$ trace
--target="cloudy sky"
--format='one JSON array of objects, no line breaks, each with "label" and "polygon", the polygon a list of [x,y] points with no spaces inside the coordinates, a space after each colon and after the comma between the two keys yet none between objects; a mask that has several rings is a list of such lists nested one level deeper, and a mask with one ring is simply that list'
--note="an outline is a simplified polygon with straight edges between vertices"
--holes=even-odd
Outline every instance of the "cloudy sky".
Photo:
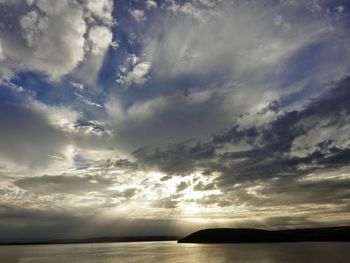
[{"label": "cloudy sky", "polygon": [[61,0],[0,0],[0,242],[111,235],[184,234],[203,227],[253,227],[270,228],[339,225],[350,224],[350,2],[345,0]]}]

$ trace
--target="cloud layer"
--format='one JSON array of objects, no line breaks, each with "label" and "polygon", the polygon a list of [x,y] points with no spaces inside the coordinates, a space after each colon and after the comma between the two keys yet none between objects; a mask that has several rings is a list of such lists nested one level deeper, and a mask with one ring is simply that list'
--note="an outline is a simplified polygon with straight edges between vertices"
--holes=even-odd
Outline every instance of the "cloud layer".
[{"label": "cloud layer", "polygon": [[80,237],[101,235],[168,234],[182,234],[202,227],[233,226],[274,228],[349,224],[350,143],[349,14],[350,6],[345,0],[275,1],[227,1],[223,0],[163,1],[86,1],[66,0],[0,1],[0,229],[3,234],[1,241]]}]

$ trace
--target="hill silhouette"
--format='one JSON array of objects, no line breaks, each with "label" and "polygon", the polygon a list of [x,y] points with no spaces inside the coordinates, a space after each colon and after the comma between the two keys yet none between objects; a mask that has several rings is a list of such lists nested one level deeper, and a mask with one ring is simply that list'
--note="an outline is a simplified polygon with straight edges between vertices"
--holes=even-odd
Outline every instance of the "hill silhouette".
[{"label": "hill silhouette", "polygon": [[350,226],[345,226],[343,227],[311,228],[286,230],[267,230],[243,228],[224,228],[206,229],[195,232],[179,240],[178,243],[252,243],[275,242],[346,242],[350,242]]}]

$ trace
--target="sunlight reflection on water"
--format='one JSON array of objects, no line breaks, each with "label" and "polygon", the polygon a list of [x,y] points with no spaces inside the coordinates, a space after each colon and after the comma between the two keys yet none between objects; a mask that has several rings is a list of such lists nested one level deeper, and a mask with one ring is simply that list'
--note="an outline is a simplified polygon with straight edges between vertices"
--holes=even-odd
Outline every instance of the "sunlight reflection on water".
[{"label": "sunlight reflection on water", "polygon": [[9,246],[0,246],[0,263],[73,263],[78,262],[91,263],[104,262],[102,263],[123,262],[127,263],[138,262],[155,262],[184,263],[188,262],[195,263],[205,263],[209,262],[222,263],[234,262],[241,263],[274,263],[278,262],[289,263],[317,262],[318,263],[348,263],[350,254],[350,243],[292,243],[270,244],[179,244],[175,242],[142,242],[138,243],[111,243],[89,244],[61,245]]}]

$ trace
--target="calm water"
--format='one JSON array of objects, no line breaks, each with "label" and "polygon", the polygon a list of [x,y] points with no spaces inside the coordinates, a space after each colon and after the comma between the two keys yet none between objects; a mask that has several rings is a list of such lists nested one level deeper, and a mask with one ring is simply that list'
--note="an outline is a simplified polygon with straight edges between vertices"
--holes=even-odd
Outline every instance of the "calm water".
[{"label": "calm water", "polygon": [[218,263],[272,263],[279,262],[287,263],[294,262],[301,263],[305,262],[318,263],[328,262],[333,263],[350,263],[350,243],[293,243],[271,244],[211,244],[207,245],[195,244],[178,244],[175,242],[143,242],[141,243],[111,243],[89,244],[61,245],[13,246],[0,246],[0,263],[73,263],[77,262],[90,263],[101,262],[105,263],[118,262],[128,263],[133,262],[150,262],[159,263],[163,262],[178,263],[182,262],[201,263],[213,262]]}]

